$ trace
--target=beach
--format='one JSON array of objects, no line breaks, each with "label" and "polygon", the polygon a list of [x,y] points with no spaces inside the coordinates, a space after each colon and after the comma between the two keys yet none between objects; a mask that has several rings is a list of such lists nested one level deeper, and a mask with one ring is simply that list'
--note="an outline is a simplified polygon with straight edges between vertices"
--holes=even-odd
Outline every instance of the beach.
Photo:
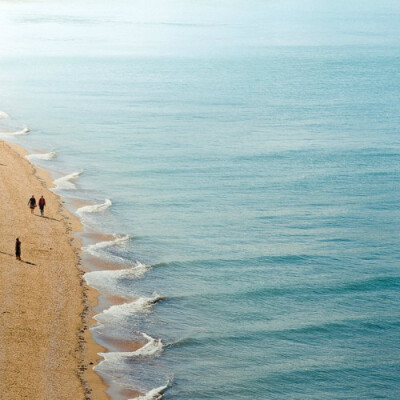
[{"label": "beach", "polygon": [[[0,1],[0,140],[0,199],[0,399],[132,400],[355,399],[400,399],[399,370],[400,151],[399,126],[400,2],[395,0],[313,1],[141,1],[52,2],[46,1]],[[45,219],[31,214],[27,203],[32,194],[46,197]],[[22,243],[22,261],[15,260],[14,245],[18,236]]]},{"label": "beach", "polygon": [[[80,243],[72,234],[80,230],[80,222],[64,208],[59,197],[50,190],[51,180],[46,172],[35,167],[24,158],[24,150],[0,140],[0,201],[1,207],[0,247],[0,397],[5,400],[24,399],[107,399],[104,385],[93,369],[99,358],[97,353],[103,349],[92,341],[89,330],[91,301],[95,301],[97,295],[86,287],[82,278],[84,272],[79,262]],[[37,207],[31,215],[27,202],[33,193],[38,201],[42,194],[46,200],[44,218]],[[14,246],[17,236],[22,244],[21,262],[16,259]]]}]

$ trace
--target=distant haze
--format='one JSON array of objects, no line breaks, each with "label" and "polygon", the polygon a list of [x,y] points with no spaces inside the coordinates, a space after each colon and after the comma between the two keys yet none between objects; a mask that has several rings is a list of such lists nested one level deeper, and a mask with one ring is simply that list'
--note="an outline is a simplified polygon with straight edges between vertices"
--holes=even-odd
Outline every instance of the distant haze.
[{"label": "distant haze", "polygon": [[265,46],[372,45],[400,45],[400,2],[392,0],[375,1],[367,0],[340,1],[320,0],[256,0],[224,1],[165,0],[129,1],[123,0],[114,2],[106,1],[43,1],[21,2],[0,1],[0,54],[93,55],[113,55],[118,54],[141,55],[185,55],[233,53],[245,53],[258,54]]}]

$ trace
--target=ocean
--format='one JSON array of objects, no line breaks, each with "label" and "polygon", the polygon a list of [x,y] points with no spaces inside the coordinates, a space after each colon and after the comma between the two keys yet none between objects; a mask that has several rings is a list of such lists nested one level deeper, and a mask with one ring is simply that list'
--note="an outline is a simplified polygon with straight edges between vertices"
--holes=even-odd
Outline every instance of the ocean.
[{"label": "ocean", "polygon": [[0,135],[29,149],[31,162],[50,171],[64,203],[83,221],[83,262],[89,270],[84,279],[101,293],[93,334],[96,340],[110,350],[95,370],[108,382],[113,400],[130,399],[135,389],[144,394],[143,399],[187,400],[214,399],[398,399],[400,395],[400,274],[399,269],[400,177],[400,53],[397,20],[400,8],[395,2],[356,2],[352,4],[305,1],[295,2],[223,2],[219,4],[171,1],[167,12],[160,2],[137,2],[138,14],[128,14],[135,6],[124,2],[91,11],[90,5],[0,2],[2,26],[12,26],[0,43]]}]

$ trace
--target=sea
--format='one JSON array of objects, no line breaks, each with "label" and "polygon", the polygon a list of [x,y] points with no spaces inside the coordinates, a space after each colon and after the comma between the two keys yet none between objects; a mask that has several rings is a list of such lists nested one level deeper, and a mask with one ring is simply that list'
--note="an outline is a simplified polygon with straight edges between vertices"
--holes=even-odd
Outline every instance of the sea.
[{"label": "sea", "polygon": [[240,0],[224,1],[175,0],[71,2],[45,0],[25,2],[0,1],[0,137],[27,148],[30,162],[49,171],[63,202],[84,224],[82,258],[86,283],[101,292],[92,332],[96,341],[107,349],[95,369],[107,383],[112,400],[132,399],[140,391],[140,399],[191,400],[400,399],[400,96],[400,4],[395,1],[272,1]]}]

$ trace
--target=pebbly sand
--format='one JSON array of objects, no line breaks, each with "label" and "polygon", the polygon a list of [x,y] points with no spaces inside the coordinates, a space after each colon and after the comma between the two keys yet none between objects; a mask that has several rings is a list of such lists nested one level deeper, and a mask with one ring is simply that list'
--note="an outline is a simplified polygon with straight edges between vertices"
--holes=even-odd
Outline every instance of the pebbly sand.
[{"label": "pebbly sand", "polygon": [[[60,198],[48,189],[52,184],[48,175],[24,159],[25,151],[16,146],[0,141],[0,358],[0,399],[5,400],[27,399],[34,400],[73,400],[86,399],[101,400],[110,398],[105,394],[106,386],[92,368],[99,360],[97,353],[104,350],[92,340],[88,327],[91,319],[90,311],[96,302],[96,293],[85,285],[82,278],[84,272],[79,261],[80,241],[71,235],[80,230],[80,222],[61,205]],[[28,200],[33,193],[38,201],[42,194],[46,199],[45,218],[40,217],[39,208],[32,216],[27,205]],[[20,238],[22,245],[21,261],[16,261],[14,249],[16,237]]]}]

